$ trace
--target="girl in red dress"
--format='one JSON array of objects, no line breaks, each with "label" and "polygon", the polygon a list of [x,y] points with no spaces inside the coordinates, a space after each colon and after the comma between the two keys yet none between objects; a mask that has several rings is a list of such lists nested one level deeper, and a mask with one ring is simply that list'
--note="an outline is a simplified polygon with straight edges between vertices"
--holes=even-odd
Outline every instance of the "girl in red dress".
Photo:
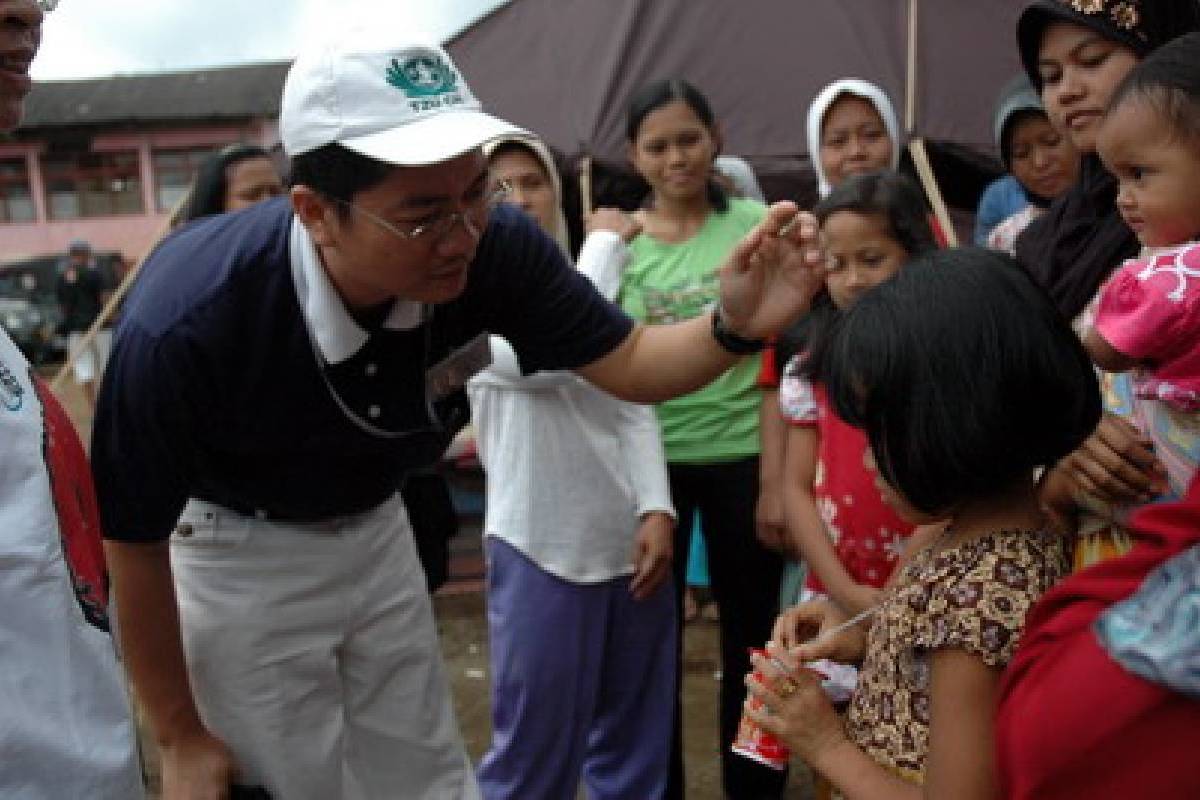
[{"label": "girl in red dress", "polygon": [[[784,511],[789,535],[809,566],[806,588],[811,594],[827,595],[851,615],[875,604],[880,589],[892,573],[904,541],[913,529],[884,503],[863,461],[868,445],[863,432],[844,423],[830,408],[823,387],[807,379],[801,354],[789,362],[780,385],[780,408],[789,425],[785,462]],[[893,276],[910,258],[937,248],[921,193],[902,175],[885,171],[847,178],[813,209],[821,224],[828,257],[826,287],[806,321],[800,351],[811,351],[820,341],[830,324],[871,288]]]}]

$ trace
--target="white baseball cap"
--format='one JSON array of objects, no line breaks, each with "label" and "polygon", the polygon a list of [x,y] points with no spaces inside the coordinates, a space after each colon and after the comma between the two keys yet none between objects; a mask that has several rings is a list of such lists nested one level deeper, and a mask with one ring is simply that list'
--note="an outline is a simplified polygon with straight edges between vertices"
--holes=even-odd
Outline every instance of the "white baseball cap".
[{"label": "white baseball cap", "polygon": [[283,148],[289,156],[299,155],[334,142],[367,157],[402,166],[418,166],[442,162],[472,150],[497,137],[526,133],[512,124],[482,112],[481,106],[446,52],[429,35],[399,36],[388,34],[389,44],[378,43],[379,31],[347,31],[297,58],[290,68],[284,86],[279,123]]}]

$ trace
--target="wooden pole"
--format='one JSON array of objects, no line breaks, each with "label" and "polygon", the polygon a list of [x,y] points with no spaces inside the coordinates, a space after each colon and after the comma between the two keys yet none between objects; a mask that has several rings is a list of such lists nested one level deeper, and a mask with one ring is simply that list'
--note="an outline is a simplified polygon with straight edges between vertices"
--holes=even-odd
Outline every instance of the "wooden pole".
[{"label": "wooden pole", "polygon": [[579,181],[582,217],[585,223],[593,211],[592,176],[592,159],[590,155],[583,155],[580,161],[579,168]]},{"label": "wooden pole", "polygon": [[915,130],[916,123],[917,101],[918,24],[918,0],[908,0],[908,23],[905,106],[905,130],[911,136]]},{"label": "wooden pole", "polygon": [[[189,195],[185,194],[172,210],[156,233],[151,244],[135,264],[126,273],[118,286],[89,328],[80,339],[77,345],[69,354],[60,370],[50,382],[50,390],[58,390],[75,363],[92,343],[102,328],[112,317],[131,287],[144,261],[160,242],[174,227],[175,218]],[[99,374],[101,364],[96,366]]]},{"label": "wooden pole", "polygon": [[916,129],[918,73],[919,0],[908,0],[908,21],[905,105],[905,128],[910,138],[908,147],[923,187],[948,246],[953,247],[959,243],[946,205],[930,163],[923,138],[913,135]]},{"label": "wooden pole", "polygon": [[918,137],[910,140],[909,149],[926,195],[930,202],[935,216],[945,237],[947,246],[955,247],[959,244],[950,216],[931,166],[923,139]]}]

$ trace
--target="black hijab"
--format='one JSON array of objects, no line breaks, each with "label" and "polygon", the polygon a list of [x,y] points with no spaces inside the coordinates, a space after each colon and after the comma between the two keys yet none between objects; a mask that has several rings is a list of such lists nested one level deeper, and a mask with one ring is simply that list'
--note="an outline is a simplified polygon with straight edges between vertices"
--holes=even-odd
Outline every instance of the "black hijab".
[{"label": "black hijab", "polygon": [[[1023,231],[1016,243],[1016,258],[1047,291],[1066,318],[1074,319],[1090,302],[1105,279],[1122,261],[1136,255],[1140,247],[1135,235],[1124,223],[1116,209],[1117,180],[1105,171],[1097,155],[1091,153],[1083,158],[1078,182]],[[1037,61],[1044,30],[1052,23],[1062,21],[1092,29],[1108,39],[1131,48],[1140,59],[1177,36],[1200,29],[1200,0],[1038,0],[1026,8],[1018,22],[1017,36],[1023,64],[1035,88],[1042,90]]]}]

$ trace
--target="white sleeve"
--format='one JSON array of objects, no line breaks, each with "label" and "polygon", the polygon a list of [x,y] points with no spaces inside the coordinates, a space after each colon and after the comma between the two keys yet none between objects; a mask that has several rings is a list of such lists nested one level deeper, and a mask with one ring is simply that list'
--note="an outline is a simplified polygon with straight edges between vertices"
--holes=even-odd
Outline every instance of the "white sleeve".
[{"label": "white sleeve", "polygon": [[577,269],[595,285],[600,294],[610,301],[615,301],[619,290],[623,272],[631,258],[628,246],[616,232],[601,230],[588,235],[579,254]]},{"label": "white sleeve", "polygon": [[[619,290],[622,274],[631,257],[627,246],[618,233],[610,231],[597,231],[588,236],[580,252],[577,267],[578,271],[594,284],[602,296],[613,302]],[[511,388],[534,389],[554,388],[575,381],[574,373],[567,371],[549,371],[523,375],[514,350],[507,340],[497,336],[491,336],[492,364],[480,374],[480,382],[491,382],[505,385]]]},{"label": "white sleeve", "polygon": [[[675,517],[658,421],[651,406],[617,401],[616,418],[617,433],[636,497],[638,517],[658,510]],[[631,258],[628,246],[616,232],[598,231],[588,235],[580,252],[577,267],[580,272],[595,284],[600,294],[613,302],[619,291],[622,275]]]},{"label": "white sleeve", "polygon": [[616,411],[616,426],[621,448],[636,498],[638,517],[660,510],[676,518],[676,514],[672,501],[659,424],[651,406],[620,402]]},{"label": "white sleeve", "polygon": [[492,355],[492,363],[473,380],[478,384],[502,385],[511,388],[518,388],[524,390],[552,389],[565,385],[576,380],[575,374],[567,371],[544,371],[526,375],[522,373],[516,353],[509,342],[502,337],[493,335],[488,338]]}]

